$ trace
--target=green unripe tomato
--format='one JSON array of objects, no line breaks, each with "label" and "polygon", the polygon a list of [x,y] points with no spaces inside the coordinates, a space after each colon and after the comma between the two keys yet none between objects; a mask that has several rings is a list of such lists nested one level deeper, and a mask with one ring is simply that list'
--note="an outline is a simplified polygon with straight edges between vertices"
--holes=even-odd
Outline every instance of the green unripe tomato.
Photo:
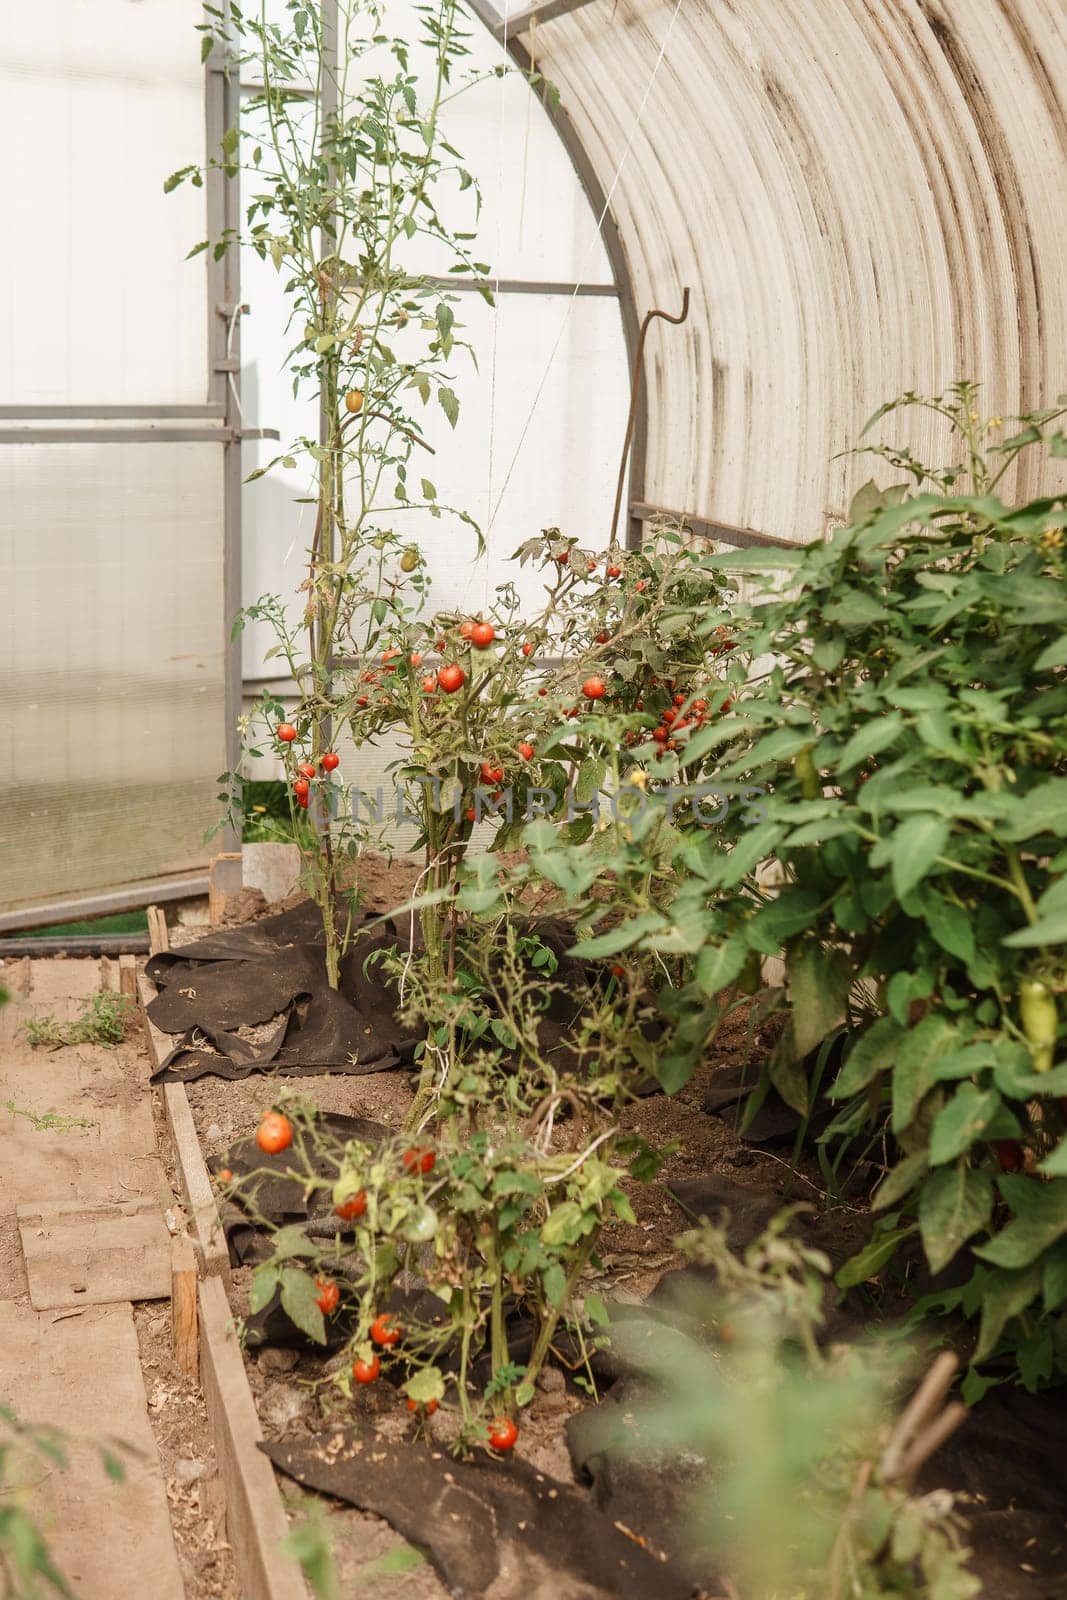
[{"label": "green unripe tomato", "polygon": [[426,1244],[435,1237],[439,1226],[437,1214],[430,1205],[419,1205],[414,1208],[404,1220],[400,1230],[402,1237],[408,1242],[414,1244]]},{"label": "green unripe tomato", "polygon": [[419,566],[420,554],[416,547],[408,547],[404,552],[400,561],[400,569],[405,573],[411,573]]},{"label": "green unripe tomato", "polygon": [[1020,985],[1020,1013],[1024,1032],[1030,1046],[1035,1072],[1051,1071],[1058,1032],[1058,1013],[1054,994],[1044,982],[1034,979],[1024,979]]},{"label": "green unripe tomato", "polygon": [[813,800],[820,797],[822,788],[820,779],[812,757],[810,745],[798,752],[793,761],[794,772],[801,785],[802,795],[805,800]]}]

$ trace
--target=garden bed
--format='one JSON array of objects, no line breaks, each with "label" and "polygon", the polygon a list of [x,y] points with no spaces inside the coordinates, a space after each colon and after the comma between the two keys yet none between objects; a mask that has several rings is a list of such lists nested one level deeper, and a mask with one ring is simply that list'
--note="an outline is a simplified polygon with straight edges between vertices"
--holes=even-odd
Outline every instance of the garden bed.
[{"label": "garden bed", "polygon": [[[762,1037],[743,1007],[734,1012],[691,1082],[672,1097],[655,1092],[628,1105],[624,1124],[669,1151],[657,1182],[627,1185],[636,1220],[614,1224],[600,1253],[601,1267],[583,1286],[613,1303],[642,1303],[682,1260],[673,1241],[700,1216],[688,1202],[702,1194],[734,1211],[743,1243],[785,1202],[807,1201],[811,1207],[796,1224],[805,1241],[840,1263],[860,1247],[870,1227],[866,1206],[839,1200],[828,1206],[816,1162],[755,1147],[739,1135],[736,1110],[707,1114],[716,1087],[746,1064],[754,1071],[773,1040],[773,1027]],[[1003,1600],[1056,1600],[1062,1592],[1049,1575],[1060,1555],[1048,1504],[1035,1484],[1034,1461],[1056,1436],[1055,1423],[1036,1429],[1014,1402],[1027,1398],[1009,1390],[1006,1406],[985,1406],[973,1455],[954,1447],[926,1478],[965,1489],[964,1502],[981,1534],[978,1564]],[[347,1402],[328,1381],[339,1357],[267,1344],[243,1351],[244,1370],[265,1438],[278,1455],[316,1450],[354,1425],[381,1455],[411,1439],[416,1428],[400,1394],[387,1382],[358,1390]],[[409,1522],[404,1539],[384,1517],[299,1488],[279,1472],[278,1487],[300,1538],[327,1541],[341,1582],[387,1577],[400,1600],[429,1600],[450,1591],[422,1551]],[[576,1470],[567,1425],[594,1403],[558,1365],[548,1365],[524,1414],[514,1460],[592,1506],[604,1489]],[[283,1089],[292,1094],[294,1080],[259,1072],[232,1082],[206,1075],[183,1087],[205,1163],[216,1169],[232,1148],[247,1138]],[[358,1074],[314,1074],[295,1085],[307,1106],[401,1130],[412,1102],[411,1073],[395,1070]],[[643,1527],[640,1514],[614,1526],[662,1557],[658,1497],[651,1493]],[[420,1438],[441,1457],[456,1437],[456,1416],[445,1410],[420,1421]],[[411,878],[407,867],[372,866],[378,905],[404,894]],[[229,1276],[230,1307],[238,1322],[247,1315],[252,1268],[236,1265]],[[998,1452],[988,1446],[1004,1423],[1021,1505],[1003,1480]],[[857,1332],[875,1305],[830,1317],[846,1338]],[[891,1284],[883,1287],[879,1316],[899,1304]],[[670,1191],[680,1188],[686,1205]]]}]

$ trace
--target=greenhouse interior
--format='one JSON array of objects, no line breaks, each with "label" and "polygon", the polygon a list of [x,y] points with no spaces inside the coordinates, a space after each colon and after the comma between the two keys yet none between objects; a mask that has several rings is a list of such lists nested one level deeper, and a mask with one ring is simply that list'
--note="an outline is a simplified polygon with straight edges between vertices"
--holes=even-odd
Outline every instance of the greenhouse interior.
[{"label": "greenhouse interior", "polygon": [[0,347],[4,838],[0,874],[0,1591],[11,1600],[445,1600],[1067,1600],[1067,8],[1054,0],[55,0],[0,17],[7,315]]}]

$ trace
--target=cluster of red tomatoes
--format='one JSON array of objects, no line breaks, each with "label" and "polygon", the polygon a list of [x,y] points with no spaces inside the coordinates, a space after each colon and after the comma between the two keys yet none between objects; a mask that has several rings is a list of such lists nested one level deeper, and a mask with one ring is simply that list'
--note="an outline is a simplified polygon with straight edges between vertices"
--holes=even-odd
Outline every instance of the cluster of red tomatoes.
[{"label": "cluster of red tomatoes", "polygon": [[[336,752],[326,751],[320,759],[318,770],[312,762],[299,762],[296,766],[297,777],[293,780],[292,789],[298,804],[302,809],[307,809],[309,805],[311,784],[320,774],[325,777],[337,769],[340,763],[340,757]],[[284,745],[291,745],[298,736],[298,729],[290,722],[281,722],[276,729],[276,738]]]},{"label": "cluster of red tomatoes", "polygon": [[[661,753],[678,751],[688,732],[704,725],[708,708],[708,701],[702,697],[690,698],[682,693],[675,693],[670,703],[661,711],[659,723],[652,729],[651,738],[659,747]],[[632,730],[626,734],[626,744],[631,745],[644,741],[646,734]],[[636,710],[643,710],[643,699],[636,702]],[[728,699],[722,709],[728,710],[731,703]]]}]

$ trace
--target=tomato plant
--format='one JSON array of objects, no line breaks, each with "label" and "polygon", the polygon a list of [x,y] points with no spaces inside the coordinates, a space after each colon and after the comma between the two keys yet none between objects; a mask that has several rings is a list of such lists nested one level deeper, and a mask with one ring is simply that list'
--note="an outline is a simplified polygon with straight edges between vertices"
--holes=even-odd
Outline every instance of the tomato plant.
[{"label": "tomato plant", "polygon": [[[282,657],[296,686],[296,704],[285,712],[267,695],[261,709],[289,778],[296,762],[313,767],[310,794],[294,790],[293,832],[303,852],[306,882],[322,910],[328,980],[335,988],[349,930],[342,866],[360,837],[344,823],[347,808],[335,804],[337,753],[330,748],[338,710],[334,673],[336,659],[373,653],[394,581],[426,586],[417,550],[392,529],[394,518],[418,510],[436,519],[445,511],[432,481],[413,468],[433,453],[416,409],[434,405],[454,428],[459,410],[452,366],[466,348],[456,314],[457,298],[435,277],[407,270],[404,258],[414,238],[441,246],[451,267],[489,290],[486,265],[472,258],[469,229],[445,226],[436,202],[442,184],[478,197],[472,176],[439,129],[441,105],[478,78],[462,65],[467,52],[456,0],[419,7],[407,36],[391,35],[369,0],[340,0],[333,24],[315,7],[289,6],[277,22],[256,8],[210,8],[201,29],[205,54],[215,46],[235,75],[251,69],[260,87],[242,100],[241,125],[227,129],[208,166],[247,185],[243,228],[196,245],[220,255],[240,244],[273,261],[287,298],[294,341],[287,358],[295,389],[317,401],[322,421],[319,437],[292,440],[277,459],[252,474],[307,465],[315,477],[315,511],[300,623],[294,628],[277,598],[266,597],[237,618],[267,620],[278,638],[269,654]],[[333,83],[332,106],[305,118],[300,83]],[[164,188],[205,181],[202,167],[189,165],[171,175]],[[251,724],[245,723],[247,753],[258,749]],[[226,774],[227,793],[240,789],[240,774]],[[335,47],[346,68],[339,74],[330,62]]]},{"label": "tomato plant", "polygon": [[[1032,1387],[1067,1369],[1067,1130],[1060,1098],[1067,1085],[1067,897],[1063,891],[1067,857],[1067,566],[1058,532],[1067,520],[1067,498],[1060,494],[1010,508],[991,491],[1018,451],[1047,435],[1053,452],[1067,453],[1059,412],[1038,414],[987,456],[972,389],[962,386],[935,406],[951,419],[964,446],[964,467],[928,474],[904,451],[879,452],[917,477],[933,477],[933,492],[862,490],[847,528],[802,551],[760,555],[788,573],[788,589],[739,610],[730,624],[735,649],[774,664],[750,683],[715,730],[724,787],[749,782],[766,791],[765,820],[752,830],[727,821],[728,852],[697,841],[686,858],[701,879],[708,935],[696,954],[688,1007],[709,1017],[751,958],[785,952],[785,1030],[763,1076],[805,1118],[829,1083],[828,1052],[837,1039],[844,1059],[830,1090],[839,1112],[819,1147],[831,1188],[849,1152],[883,1147],[896,1157],[874,1200],[887,1217],[869,1247],[841,1276],[846,1285],[878,1275],[897,1244],[915,1236],[935,1274],[969,1252],[969,1278],[949,1299],[982,1316],[975,1362],[1010,1360]],[[737,569],[758,563],[740,553],[712,561]],[[755,866],[773,856],[776,866],[754,882]],[[965,470],[975,492],[957,492]],[[707,1036],[697,1029],[690,1062]]]}]

